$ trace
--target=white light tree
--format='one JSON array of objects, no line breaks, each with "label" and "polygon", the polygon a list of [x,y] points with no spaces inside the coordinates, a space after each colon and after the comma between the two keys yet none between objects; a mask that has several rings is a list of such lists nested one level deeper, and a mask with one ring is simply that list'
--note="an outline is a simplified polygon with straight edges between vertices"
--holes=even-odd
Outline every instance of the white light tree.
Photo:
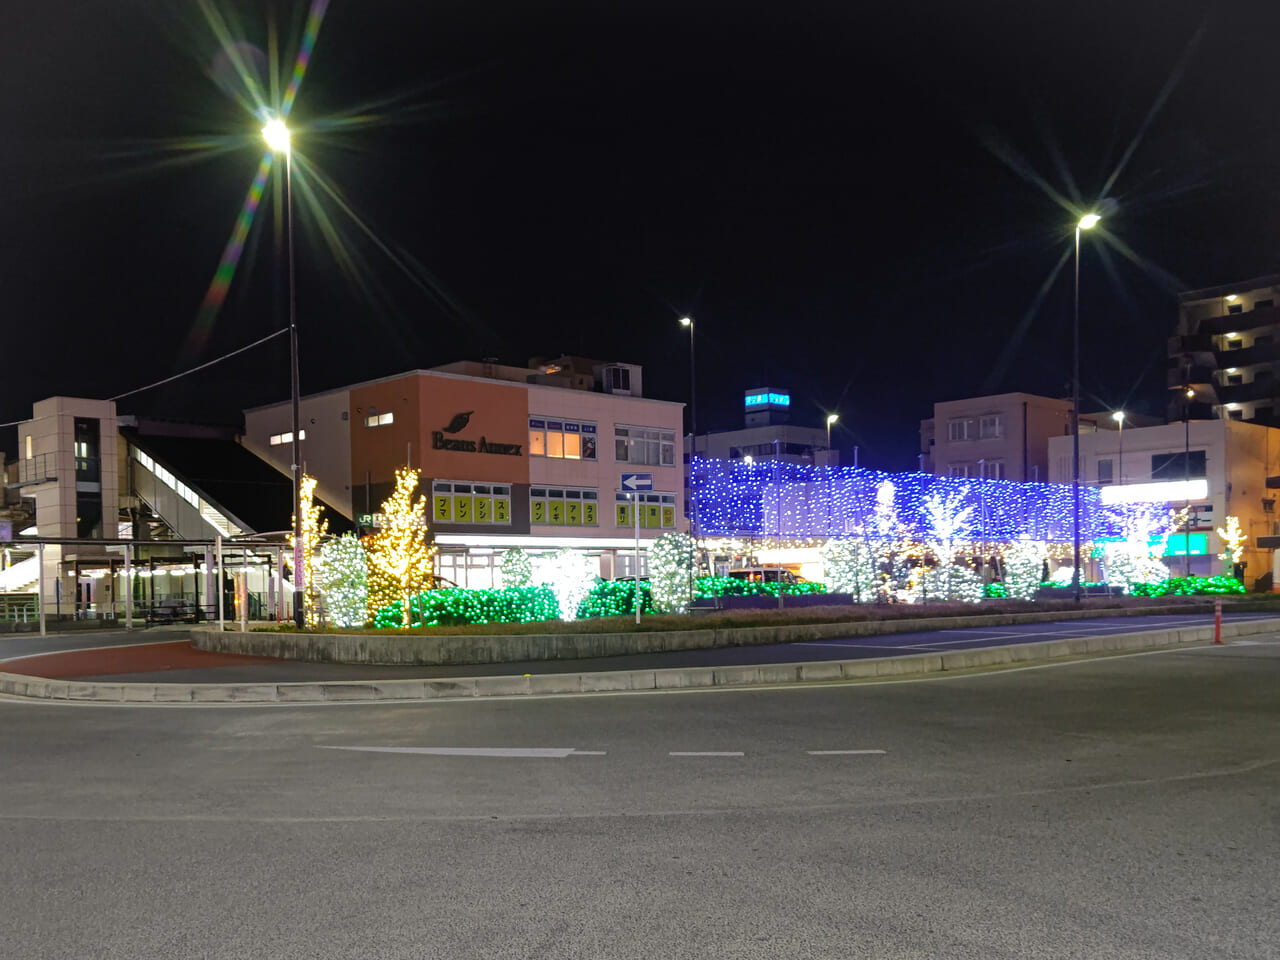
[{"label": "white light tree", "polygon": [[597,580],[596,563],[584,553],[565,548],[555,553],[538,557],[533,564],[533,584],[547,586],[556,597],[559,607],[561,620],[568,621],[575,619],[580,605],[590,592]]},{"label": "white light tree", "polygon": [[1001,555],[1004,571],[1004,583],[1006,595],[1011,599],[1034,600],[1040,585],[1048,554],[1047,543],[1024,538],[1015,541],[1005,547]]},{"label": "white light tree", "polygon": [[532,584],[533,570],[531,559],[527,553],[518,548],[513,548],[503,555],[500,565],[503,587],[522,588],[528,587]]},{"label": "white light tree", "polygon": [[366,622],[368,593],[366,556],[360,541],[349,532],[327,542],[321,547],[317,573],[318,585],[325,599],[331,620],[336,626],[345,627],[363,626]]},{"label": "white light tree", "polygon": [[829,539],[820,550],[824,565],[824,580],[829,592],[850,594],[857,603],[873,601],[881,576],[876,554],[869,539],[859,535]]},{"label": "white light tree", "polygon": [[693,597],[695,544],[693,538],[684,533],[670,533],[657,537],[649,551],[651,593],[654,607],[661,612],[682,614],[687,612]]},{"label": "white light tree", "polygon": [[923,572],[914,578],[916,599],[981,600],[983,591],[981,576],[966,565],[957,565],[957,555],[973,540],[975,504],[967,502],[972,490],[966,485],[954,490],[933,493],[924,499],[923,508],[929,529],[925,545],[937,564],[932,570]]},{"label": "white light tree", "polygon": [[1157,583],[1167,579],[1171,572],[1161,558],[1166,554],[1170,536],[1185,519],[1186,511],[1174,511],[1152,504],[1127,508],[1120,520],[1123,539],[1107,546],[1105,571],[1108,584],[1122,587],[1127,594],[1134,583]]}]

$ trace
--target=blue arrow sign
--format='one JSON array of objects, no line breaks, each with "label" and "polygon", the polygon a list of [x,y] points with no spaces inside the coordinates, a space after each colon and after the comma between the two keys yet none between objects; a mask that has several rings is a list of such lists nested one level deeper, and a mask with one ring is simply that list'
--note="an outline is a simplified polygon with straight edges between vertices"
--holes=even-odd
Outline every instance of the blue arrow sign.
[{"label": "blue arrow sign", "polygon": [[653,489],[653,479],[652,474],[621,474],[621,486],[623,491],[640,491]]}]

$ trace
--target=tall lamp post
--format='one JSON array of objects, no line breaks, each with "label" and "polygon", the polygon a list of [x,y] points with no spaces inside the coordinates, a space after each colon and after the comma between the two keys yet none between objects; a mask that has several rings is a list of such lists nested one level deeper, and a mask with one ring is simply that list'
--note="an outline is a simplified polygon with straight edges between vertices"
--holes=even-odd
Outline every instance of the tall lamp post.
[{"label": "tall lamp post", "polygon": [[830,466],[831,440],[831,428],[839,419],[839,415],[835,413],[831,413],[826,416],[827,451],[828,451],[828,466]]},{"label": "tall lamp post", "polygon": [[292,471],[294,514],[293,531],[294,542],[293,555],[293,592],[294,622],[299,630],[305,628],[304,567],[303,554],[301,485],[301,451],[299,366],[294,255],[291,147],[290,131],[282,119],[278,117],[269,120],[260,131],[272,152],[283,155],[285,160],[286,216],[286,238],[288,265],[292,432]]},{"label": "tall lamp post", "polygon": [[1123,429],[1125,421],[1125,414],[1123,410],[1117,410],[1112,413],[1112,418],[1118,425],[1118,476],[1112,481],[1120,484],[1124,484],[1123,467]]},{"label": "tall lamp post", "polygon": [[1080,250],[1081,232],[1095,227],[1101,218],[1098,214],[1088,213],[1079,220],[1075,229],[1074,300],[1073,335],[1073,375],[1072,379],[1073,395],[1072,420],[1073,448],[1073,534],[1074,546],[1073,589],[1075,601],[1080,602],[1082,595],[1081,572],[1079,423],[1080,392],[1079,305]]},{"label": "tall lamp post", "polygon": [[690,418],[691,436],[689,482],[689,512],[693,536],[695,541],[690,587],[691,603],[696,589],[696,582],[698,558],[696,541],[698,536],[698,528],[696,512],[696,504],[693,500],[693,489],[692,466],[697,454],[696,401],[696,376],[694,322],[690,316],[680,317],[680,324],[689,330],[690,404]]}]

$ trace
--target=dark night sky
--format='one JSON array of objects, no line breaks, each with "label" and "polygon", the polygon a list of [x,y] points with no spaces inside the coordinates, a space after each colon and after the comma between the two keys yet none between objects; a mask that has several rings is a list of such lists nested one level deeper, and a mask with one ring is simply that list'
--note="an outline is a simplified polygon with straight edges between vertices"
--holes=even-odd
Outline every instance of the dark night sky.
[{"label": "dark night sky", "polygon": [[[644,363],[649,395],[685,401],[689,382],[682,312],[697,318],[701,427],[739,426],[742,389],[766,383],[792,390],[797,420],[811,422],[838,405],[842,447],[861,446],[861,463],[890,469],[914,466],[918,423],[936,400],[1015,389],[1061,395],[1069,375],[1070,269],[1065,269],[1034,312],[1037,292],[1069,245],[1072,217],[1026,174],[1090,207],[1134,140],[1138,144],[1112,185],[1106,237],[1089,237],[1083,261],[1084,406],[1161,410],[1164,342],[1176,320],[1174,293],[1280,269],[1280,68],[1274,50],[1280,4],[1113,0],[900,3],[432,2],[332,1],[293,118],[299,151],[332,181],[400,266],[327,200],[321,202],[362,282],[342,272],[299,191],[298,286],[304,392],[462,358],[576,354]],[[0,422],[28,416],[32,401],[57,393],[110,397],[252,341],[278,327],[270,189],[211,337],[192,358],[181,353],[261,153],[254,121],[217,84],[218,45],[195,1],[92,3],[52,0],[7,10],[0,38],[0,316]],[[211,418],[288,395],[283,338],[198,375],[122,402],[122,411]],[[214,2],[244,43],[267,49],[267,4]],[[295,47],[303,4],[275,7],[284,47]],[[172,145],[247,133],[242,146],[216,155]],[[325,123],[337,113],[365,117],[362,124]]]}]

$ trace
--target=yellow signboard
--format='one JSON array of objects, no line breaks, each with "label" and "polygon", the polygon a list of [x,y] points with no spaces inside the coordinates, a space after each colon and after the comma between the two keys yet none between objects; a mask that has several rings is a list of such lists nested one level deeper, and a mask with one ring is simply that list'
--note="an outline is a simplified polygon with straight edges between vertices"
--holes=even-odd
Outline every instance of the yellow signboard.
[{"label": "yellow signboard", "polygon": [[434,496],[434,520],[446,522],[451,519],[451,507],[452,497],[445,495]]},{"label": "yellow signboard", "polygon": [[463,523],[468,523],[472,522],[472,516],[473,498],[469,496],[463,496],[455,495],[454,500],[454,514],[456,522]]},{"label": "yellow signboard", "polygon": [[671,506],[664,506],[662,509],[662,526],[665,528],[673,528],[675,525],[675,508]]},{"label": "yellow signboard", "polygon": [[577,501],[570,501],[565,504],[566,510],[566,523],[569,525],[581,525],[582,521],[581,513],[582,509],[581,503]]},{"label": "yellow signboard", "polygon": [[493,516],[494,522],[501,523],[509,522],[510,499],[505,497],[495,497],[493,500]]},{"label": "yellow signboard", "polygon": [[547,509],[547,505],[546,501],[536,500],[531,503],[531,521],[534,523],[546,523]]},{"label": "yellow signboard", "polygon": [[549,523],[560,525],[564,524],[565,520],[565,502],[557,500],[550,500],[548,504]]},{"label": "yellow signboard", "polygon": [[633,525],[633,516],[630,504],[616,504],[616,525],[622,527],[628,527]]},{"label": "yellow signboard", "polygon": [[483,496],[475,496],[472,511],[475,523],[488,523],[492,521],[492,502],[491,498]]},{"label": "yellow signboard", "polygon": [[597,525],[597,504],[594,502],[585,502],[582,506],[582,523],[585,525]]}]

